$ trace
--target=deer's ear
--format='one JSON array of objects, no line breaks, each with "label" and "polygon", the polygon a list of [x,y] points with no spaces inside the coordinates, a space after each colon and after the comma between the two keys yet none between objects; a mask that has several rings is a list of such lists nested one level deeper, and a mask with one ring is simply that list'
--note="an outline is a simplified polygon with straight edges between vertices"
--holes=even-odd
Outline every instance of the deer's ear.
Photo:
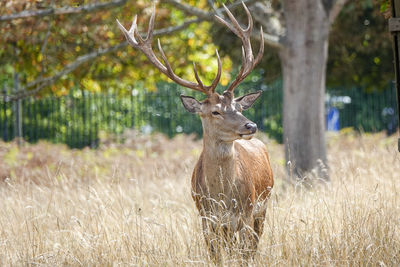
[{"label": "deer's ear", "polygon": [[186,110],[192,113],[200,113],[201,111],[201,106],[202,104],[194,98],[189,96],[180,95],[180,98]]},{"label": "deer's ear", "polygon": [[249,109],[262,93],[262,91],[261,90],[254,93],[250,93],[240,97],[236,98],[235,97],[235,102],[240,104],[243,110]]}]

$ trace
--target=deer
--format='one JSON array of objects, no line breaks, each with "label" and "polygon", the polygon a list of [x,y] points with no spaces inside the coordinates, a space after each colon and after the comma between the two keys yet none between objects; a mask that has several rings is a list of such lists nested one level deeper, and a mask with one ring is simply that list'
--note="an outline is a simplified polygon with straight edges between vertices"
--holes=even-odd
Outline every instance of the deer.
[{"label": "deer", "polygon": [[247,77],[262,58],[264,51],[264,40],[262,26],[260,32],[260,46],[258,54],[254,57],[250,39],[253,28],[253,22],[251,14],[246,5],[242,3],[248,19],[248,27],[244,29],[224,4],[224,8],[229,18],[231,23],[216,15],[215,19],[225,26],[242,40],[242,65],[236,77],[221,95],[215,91],[221,77],[221,61],[217,49],[216,54],[218,66],[217,74],[211,85],[205,85],[199,77],[195,63],[193,63],[194,77],[198,83],[183,79],[175,74],[166,56],[158,38],[158,48],[164,64],[159,59],[153,51],[152,46],[156,9],[154,4],[147,32],[147,37],[143,38],[138,31],[137,22],[137,14],[129,31],[117,20],[117,24],[131,46],[141,51],[156,68],[174,82],[182,86],[205,94],[205,100],[199,101],[190,96],[180,95],[181,101],[186,111],[200,115],[203,131],[203,148],[192,175],[191,182],[193,199],[200,215],[203,233],[212,260],[216,263],[221,262],[222,258],[221,248],[227,248],[230,253],[234,247],[238,246],[244,259],[254,256],[261,236],[263,232],[263,225],[266,214],[266,203],[274,183],[273,175],[267,150],[265,144],[254,137],[257,131],[257,125],[242,114],[242,110],[248,110],[260,96],[262,91],[254,92],[235,98],[234,89]]}]

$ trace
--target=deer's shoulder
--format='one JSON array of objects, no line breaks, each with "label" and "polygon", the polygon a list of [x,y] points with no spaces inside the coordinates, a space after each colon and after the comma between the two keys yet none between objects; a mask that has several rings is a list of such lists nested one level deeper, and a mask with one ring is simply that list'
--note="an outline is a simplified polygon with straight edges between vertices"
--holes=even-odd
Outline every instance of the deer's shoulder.
[{"label": "deer's shoulder", "polygon": [[252,138],[251,140],[245,140],[241,139],[234,141],[235,150],[239,153],[240,157],[246,157],[250,154],[253,155],[258,154],[265,155],[267,154],[267,150],[266,146],[263,142],[256,138]]}]

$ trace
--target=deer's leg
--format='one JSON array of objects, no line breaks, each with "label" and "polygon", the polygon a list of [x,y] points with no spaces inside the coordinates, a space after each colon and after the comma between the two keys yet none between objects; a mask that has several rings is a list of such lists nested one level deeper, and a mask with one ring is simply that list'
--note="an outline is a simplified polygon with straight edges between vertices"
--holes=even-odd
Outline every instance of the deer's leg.
[{"label": "deer's leg", "polygon": [[254,227],[254,218],[249,218],[243,225],[243,226],[239,233],[240,239],[240,248],[243,259],[246,263],[249,259],[253,258],[257,249],[259,238],[258,234],[255,232]]},{"label": "deer's leg", "polygon": [[212,222],[207,218],[202,217],[202,225],[204,237],[207,246],[209,250],[210,256],[213,262],[217,265],[222,263],[221,260],[221,254],[220,247],[221,249],[220,238],[218,235],[218,231],[217,231],[215,223]]},{"label": "deer's leg", "polygon": [[[256,215],[254,219],[254,228],[253,228],[255,233],[257,234],[257,238],[260,239],[263,232],[265,216],[266,215],[266,211],[264,209],[264,211],[257,214]],[[258,241],[255,248],[256,249],[257,249]]]}]

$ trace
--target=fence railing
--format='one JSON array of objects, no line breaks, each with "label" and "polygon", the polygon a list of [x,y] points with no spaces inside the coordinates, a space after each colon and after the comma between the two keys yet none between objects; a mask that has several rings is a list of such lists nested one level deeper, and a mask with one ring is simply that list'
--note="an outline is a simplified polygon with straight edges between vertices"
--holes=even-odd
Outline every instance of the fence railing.
[{"label": "fence railing", "polygon": [[[60,97],[49,96],[40,98],[32,97],[20,100],[18,113],[17,103],[0,99],[0,137],[6,141],[10,141],[19,135],[28,142],[35,142],[42,139],[57,143],[64,143],[71,147],[80,148],[87,146],[94,147],[98,146],[101,133],[110,134],[117,138],[122,139],[124,130],[133,128],[145,132],[158,131],[171,137],[180,132],[202,134],[202,127],[199,117],[187,112],[180,102],[179,95],[183,91],[174,84],[162,83],[157,93],[140,90],[132,90],[132,95],[123,97],[114,94],[100,93],[91,93],[79,90],[73,90],[67,95]],[[340,127],[352,127],[366,131],[380,131],[386,129],[390,122],[390,109],[397,115],[395,92],[394,87],[381,92],[363,93],[361,89],[341,90],[330,90],[330,96],[349,96],[352,103],[329,103],[338,107],[340,114]],[[243,83],[235,95],[262,88],[264,92],[253,108],[245,111],[245,115],[257,124],[260,130],[266,132],[277,140],[282,142],[282,85],[280,81],[268,86],[263,85],[259,82]],[[19,125],[16,124],[17,117],[21,117]],[[205,97],[194,94],[199,100]]]},{"label": "fence railing", "polygon": [[392,83],[390,87],[383,91],[365,92],[359,88],[353,88],[349,90],[345,88],[330,90],[329,94],[333,96],[348,96],[352,103],[344,104],[336,104],[339,106],[340,114],[339,120],[341,128],[350,127],[367,132],[373,132],[385,130],[390,134],[394,132],[398,126],[397,113],[396,89]]},{"label": "fence railing", "polygon": [[[99,93],[92,93],[77,89],[71,90],[69,94],[61,97],[48,96],[40,98],[31,97],[23,99],[19,102],[11,102],[0,98],[0,137],[7,142],[18,136],[18,127],[15,122],[17,117],[21,115],[21,137],[28,142],[35,142],[41,139],[45,139],[57,143],[65,143],[71,147],[78,148],[87,146],[96,147],[99,142],[100,133],[113,135],[114,138],[123,138],[122,133],[129,128],[134,128],[146,132],[156,131],[161,132],[171,137],[181,132],[202,134],[201,120],[197,116],[187,112],[183,107],[179,98],[180,92],[195,96],[201,100],[204,96],[186,90],[184,91],[175,84],[163,83],[158,86],[158,92],[150,92],[142,90],[133,90],[129,96],[119,96],[115,94]],[[256,104],[256,108],[247,112],[248,116],[257,122],[263,129],[263,119],[275,113],[280,112],[280,101],[271,101],[281,97],[280,90],[280,82],[268,87],[262,87],[266,92],[261,100]],[[240,91],[247,87],[246,91],[261,89],[261,84],[258,80],[244,83]],[[263,103],[270,102],[275,104],[268,106]],[[20,106],[20,114],[16,109],[16,105]]]}]

